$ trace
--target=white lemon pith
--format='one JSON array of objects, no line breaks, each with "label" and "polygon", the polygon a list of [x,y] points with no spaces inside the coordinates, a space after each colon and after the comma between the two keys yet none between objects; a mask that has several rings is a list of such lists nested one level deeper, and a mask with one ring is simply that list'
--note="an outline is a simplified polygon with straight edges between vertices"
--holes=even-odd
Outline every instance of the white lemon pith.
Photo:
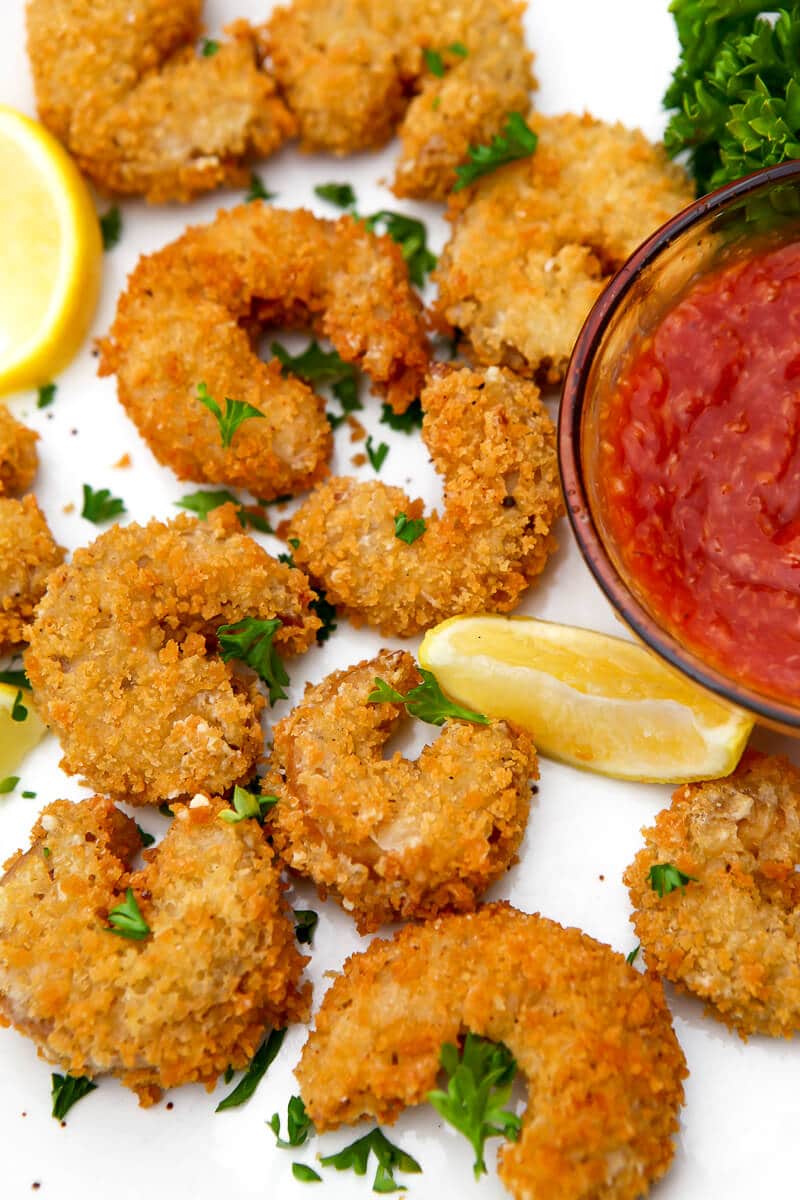
[{"label": "white lemon pith", "polygon": [[451,618],[426,633],[420,651],[420,660],[453,699],[492,716],[511,720],[530,730],[541,753],[579,767],[620,778],[659,782],[675,782],[723,776],[735,768],[754,723],[745,714],[724,704],[668,668],[644,648],[621,639],[583,629],[521,617],[476,616]]},{"label": "white lemon pith", "polygon": [[[46,727],[33,707],[31,691],[0,682],[0,778],[6,778],[14,773],[30,750],[38,744],[46,732]],[[15,719],[14,714],[20,716],[20,705],[27,711],[23,720]]]}]

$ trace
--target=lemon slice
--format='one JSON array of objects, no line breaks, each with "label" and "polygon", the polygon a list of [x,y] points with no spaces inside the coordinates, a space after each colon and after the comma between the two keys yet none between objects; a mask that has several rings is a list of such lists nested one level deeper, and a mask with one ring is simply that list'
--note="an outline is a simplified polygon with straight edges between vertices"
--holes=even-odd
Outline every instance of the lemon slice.
[{"label": "lemon slice", "polygon": [[46,732],[47,728],[33,707],[31,691],[0,682],[0,778],[5,778],[14,772],[29,751],[37,745]]},{"label": "lemon slice", "polygon": [[420,651],[420,664],[433,672],[443,689],[455,700],[491,716],[509,718],[531,732],[541,753],[576,766],[618,778],[654,782],[677,782],[720,777],[735,769],[754,723],[748,716],[721,702],[670,669],[638,644],[583,629],[527,618],[480,616],[451,618],[426,633]]},{"label": "lemon slice", "polygon": [[0,394],[46,383],[71,360],[86,336],[97,304],[101,277],[102,245],[97,216],[87,188],[75,164],[58,142],[38,123],[5,106],[0,106],[0,274]]}]

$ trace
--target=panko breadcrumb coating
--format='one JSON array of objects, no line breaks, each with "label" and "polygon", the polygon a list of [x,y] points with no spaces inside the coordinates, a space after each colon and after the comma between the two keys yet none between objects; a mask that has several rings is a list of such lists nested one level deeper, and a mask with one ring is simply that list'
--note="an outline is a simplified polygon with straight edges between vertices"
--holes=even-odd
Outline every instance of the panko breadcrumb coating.
[{"label": "panko breadcrumb coating", "polygon": [[255,32],[244,22],[233,23],[214,54],[205,57],[199,49],[203,0],[27,0],[28,46],[40,118],[68,147],[80,167],[102,190],[146,196],[149,201],[188,200],[197,194],[224,185],[241,185],[249,179],[249,161],[272,153],[295,132],[295,122],[276,93],[274,82],[262,67]]},{"label": "panko breadcrumb coating", "polygon": [[500,368],[477,371],[439,367],[420,397],[424,411],[423,436],[435,467],[444,477],[445,511],[427,516],[425,532],[409,545],[395,535],[395,516],[421,517],[422,501],[410,500],[402,490],[377,481],[360,483],[350,478],[332,478],[319,486],[292,517],[289,533],[300,542],[293,552],[295,561],[323,586],[331,603],[342,607],[357,625],[365,621],[385,633],[408,637],[449,616],[484,611],[501,612],[513,610],[556,546],[551,530],[563,510],[553,424],[539,400],[536,386]]},{"label": "panko breadcrumb coating", "polygon": [[38,463],[36,444],[39,435],[21,423],[13,416],[4,403],[0,403],[0,495],[15,495],[25,491],[30,487],[36,474]]},{"label": "panko breadcrumb coating", "polygon": [[274,751],[263,789],[280,797],[271,814],[271,831],[278,853],[294,871],[313,879],[323,899],[330,892],[353,917],[362,934],[396,919],[426,918],[445,910],[471,911],[479,897],[515,859],[526,825],[530,801],[530,780],[539,778],[536,751],[527,733],[498,720],[488,726],[450,721],[414,763],[397,753],[385,760],[381,752],[404,714],[402,705],[367,703],[376,676],[403,694],[422,681],[412,657],[404,652],[382,651],[377,657],[331,675],[306,691],[303,701],[273,729]]},{"label": "panko breadcrumb coating", "polygon": [[31,619],[44,593],[49,573],[63,561],[64,551],[54,540],[45,518],[33,496],[29,495],[21,499],[0,497],[0,653],[7,653],[25,641],[27,624]]},{"label": "panko breadcrumb coating", "polygon": [[471,915],[442,917],[422,926],[407,926],[390,940],[374,940],[366,951],[351,956],[325,996],[296,1072],[305,1106],[318,1132],[369,1117],[392,1122],[407,1105],[420,1104],[436,1085],[442,1043],[454,1043],[466,1031],[507,1044],[529,1085],[520,1141],[501,1147],[498,1175],[518,1200],[636,1200],[666,1171],[672,1159],[686,1068],[659,982],[627,965],[623,957],[576,929],[566,929],[538,915],[526,915],[505,904],[491,904]]},{"label": "panko breadcrumb coating", "polygon": [[[332,438],[322,399],[296,377],[282,375],[279,361],[261,362],[251,342],[259,325],[309,327],[331,339],[342,358],[363,368],[396,411],[403,411],[418,394],[430,356],[419,301],[410,284],[400,249],[388,236],[379,237],[349,216],[330,222],[303,210],[286,211],[253,202],[218,214],[212,224],[193,228],[162,250],[140,259],[118,304],[116,319],[102,349],[100,374],[117,373],[119,399],[160,462],[172,468],[180,478],[243,487],[266,499],[303,490],[325,474]],[[200,381],[224,409],[224,396],[247,402],[263,413],[263,418],[246,420],[236,431],[230,449],[223,448],[217,419],[196,398]]]},{"label": "panko breadcrumb coating", "polygon": [[[278,83],[299,125],[303,149],[343,155],[384,145],[398,127],[402,148],[393,186],[397,195],[444,200],[455,181],[455,166],[466,158],[469,144],[490,142],[512,110],[526,112],[533,80],[521,20],[525,5],[512,0],[462,0],[456,5],[438,0],[295,0],[273,12],[267,31],[268,46]],[[441,55],[443,71],[438,76],[425,59],[425,51]]]},{"label": "panko breadcrumb coating", "polygon": [[[673,794],[671,807],[659,813],[654,826],[644,830],[645,845],[624,875],[635,910],[632,919],[648,965],[682,989],[706,999],[709,1011],[745,1037],[754,1033],[789,1037],[800,1027],[800,792],[800,772],[787,759],[748,752],[732,775],[727,778],[682,786]],[[670,863],[694,880],[660,897],[648,880],[652,865]]]},{"label": "panko breadcrumb coating", "polygon": [[507,365],[521,372],[554,383],[562,378],[575,341],[590,308],[616,270],[649,234],[695,198],[687,172],[668,160],[662,145],[652,145],[641,132],[602,122],[588,115],[543,116],[533,113],[528,121],[540,139],[534,155],[488,173],[469,188],[451,197],[448,214],[453,229],[434,276],[440,288],[435,310],[443,326],[461,330],[477,362]]},{"label": "panko breadcrumb coating", "polygon": [[[144,854],[146,866],[130,871],[141,844],[136,825],[107,799],[96,797],[76,804],[59,800],[44,809],[32,834],[31,849],[11,859],[0,885],[0,1024],[11,1024],[35,1041],[43,1057],[74,1076],[114,1073],[148,1105],[159,1099],[162,1089],[197,1081],[212,1087],[227,1066],[246,1067],[267,1029],[308,1017],[309,986],[299,983],[306,959],[299,954],[278,871],[259,824],[249,819],[232,825],[218,819],[225,802],[197,796],[188,807],[179,806],[162,844]],[[144,940],[132,940],[111,931],[107,914],[126,899],[126,888],[131,888],[150,933]]]},{"label": "panko breadcrumb coating", "polygon": [[272,640],[280,655],[303,652],[313,641],[320,622],[309,606],[314,597],[305,575],[274,560],[239,527],[232,504],[213,511],[206,523],[182,515],[168,524],[154,520],[145,526],[114,527],[74,554],[72,562],[53,573],[30,633],[25,662],[39,713],[59,737],[64,753],[60,766],[70,774],[80,774],[88,786],[134,804],[156,803],[205,791],[215,795],[249,779],[263,748],[259,717],[264,705],[254,673],[235,660],[224,664],[217,651],[217,627],[250,617],[265,621],[278,617],[283,623]]}]

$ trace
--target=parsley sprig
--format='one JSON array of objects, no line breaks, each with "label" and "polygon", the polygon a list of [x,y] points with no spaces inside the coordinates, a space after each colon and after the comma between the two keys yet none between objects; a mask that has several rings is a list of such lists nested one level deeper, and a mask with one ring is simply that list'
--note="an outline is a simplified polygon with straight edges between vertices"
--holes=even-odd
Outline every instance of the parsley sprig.
[{"label": "parsley sprig", "polygon": [[505,1046],[468,1033],[461,1054],[455,1045],[445,1043],[440,1054],[440,1064],[449,1077],[446,1091],[435,1090],[428,1093],[428,1099],[439,1114],[467,1138],[475,1151],[474,1174],[476,1179],[487,1172],[484,1156],[484,1145],[488,1137],[503,1136],[511,1140],[518,1140],[521,1125],[520,1118],[504,1107],[509,1103],[512,1085],[516,1070],[516,1060]]},{"label": "parsley sprig", "polygon": [[374,232],[380,226],[400,247],[402,255],[407,264],[409,277],[416,286],[420,287],[424,286],[426,275],[436,267],[437,258],[427,247],[427,230],[422,221],[390,210],[381,210],[364,219],[366,228]]},{"label": "parsley sprig", "polygon": [[[443,78],[447,68],[443,53],[431,48],[425,48],[422,53],[427,69],[438,78]],[[459,42],[454,42],[447,46],[445,52],[457,57],[464,58],[468,56],[468,48]]]},{"label": "parsley sprig", "polygon": [[686,874],[678,869],[675,865],[667,862],[652,865],[648,873],[648,879],[651,887],[661,898],[677,889],[683,890],[690,881],[698,882],[697,877]]},{"label": "parsley sprig", "polygon": [[95,490],[88,484],[83,484],[83,504],[81,516],[95,524],[103,524],[126,512],[125,502],[120,498],[112,496],[110,490],[106,488]]},{"label": "parsley sprig", "polygon": [[296,1148],[305,1144],[309,1138],[314,1136],[315,1130],[312,1122],[306,1111],[304,1103],[300,1096],[295,1095],[290,1098],[287,1108],[287,1140],[282,1139],[280,1135],[281,1120],[278,1112],[274,1113],[268,1124],[275,1136],[277,1146],[283,1149]]},{"label": "parsley sprig", "polygon": [[74,1104],[97,1088],[97,1085],[85,1076],[78,1077],[53,1073],[51,1077],[52,1116],[61,1122]]},{"label": "parsley sprig", "polygon": [[140,910],[134,892],[128,886],[125,901],[113,909],[108,914],[108,920],[111,932],[132,940],[144,940],[150,935],[151,931]]},{"label": "parsley sprig", "polygon": [[327,352],[320,347],[316,340],[312,340],[303,352],[293,356],[278,341],[271,344],[272,353],[281,361],[283,374],[292,373],[311,386],[329,385],[334,395],[341,405],[344,416],[328,415],[334,429],[341,423],[345,415],[363,408],[358,393],[358,376],[354,366],[344,361],[335,349]]},{"label": "parsley sprig", "polygon": [[12,668],[0,672],[0,683],[6,684],[19,689],[30,689],[31,685],[24,668]]},{"label": "parsley sprig", "polygon": [[383,404],[381,413],[380,422],[395,431],[411,434],[414,430],[422,427],[424,414],[422,409],[420,400],[416,398],[403,413],[395,413],[389,404]]},{"label": "parsley sprig", "polygon": [[506,164],[532,155],[538,146],[538,135],[530,129],[520,112],[511,112],[507,117],[503,132],[494,137],[489,145],[471,145],[468,150],[468,161],[455,168],[457,178],[453,188],[454,193],[459,191],[473,183],[476,179]]},{"label": "parsley sprig", "polygon": [[264,620],[248,617],[234,623],[218,626],[217,634],[221,655],[224,662],[236,659],[251,667],[268,686],[270,706],[277,700],[287,698],[287,693],[284,689],[290,682],[288,674],[273,644],[273,638],[282,625],[280,618]]},{"label": "parsley sprig", "polygon": [[99,222],[104,252],[110,251],[117,245],[120,239],[122,231],[122,217],[119,207],[115,205],[99,217]]},{"label": "parsley sprig", "polygon": [[251,172],[248,191],[245,195],[245,202],[250,203],[258,201],[262,201],[267,202],[276,198],[278,194],[271,191],[266,188],[260,176],[255,172]]},{"label": "parsley sprig", "polygon": [[370,1154],[374,1154],[377,1164],[372,1190],[378,1193],[389,1193],[406,1189],[394,1180],[394,1170],[409,1173],[421,1173],[422,1168],[414,1158],[388,1140],[377,1125],[370,1133],[358,1139],[335,1154],[319,1158],[321,1165],[325,1167],[330,1166],[340,1170],[352,1169],[356,1175],[366,1175]]},{"label": "parsley sprig", "polygon": [[197,398],[212,414],[217,420],[220,431],[222,448],[229,448],[236,432],[243,422],[250,419],[263,419],[265,414],[246,401],[234,400],[226,396],[224,413],[215,399],[211,396],[205,383],[200,381],[197,386]]},{"label": "parsley sprig", "polygon": [[253,528],[260,532],[271,534],[274,530],[264,513],[256,506],[244,506],[236,496],[226,489],[221,489],[216,491],[202,490],[183,496],[175,505],[193,513],[201,520],[206,520],[210,512],[226,503],[233,503],[236,507],[236,515],[242,528]]},{"label": "parsley sprig", "polygon": [[250,1099],[282,1046],[286,1029],[272,1030],[253,1057],[246,1072],[232,1092],[219,1103],[215,1111],[219,1112],[240,1106]]},{"label": "parsley sprig", "polygon": [[219,50],[220,44],[216,39],[205,38],[202,40],[200,52],[202,57],[213,57]]},{"label": "parsley sprig", "polygon": [[235,824],[247,819],[255,819],[262,822],[265,815],[278,801],[278,797],[273,795],[260,795],[252,792],[236,784],[233,794],[231,809],[224,809],[220,811],[219,818],[228,824]]},{"label": "parsley sprig", "polygon": [[422,518],[409,518],[406,513],[400,512],[394,516],[394,525],[395,537],[407,544],[412,544],[423,535],[426,529],[426,521]]},{"label": "parsley sprig", "polygon": [[349,183],[330,182],[322,185],[315,186],[314,191],[318,197],[341,209],[348,209],[356,206],[356,193]]},{"label": "parsley sprig", "polygon": [[295,936],[297,941],[301,944],[311,945],[313,942],[313,938],[319,919],[318,913],[312,910],[293,909],[295,920]]},{"label": "parsley sprig", "polygon": [[432,672],[420,668],[423,682],[412,689],[404,696],[377,676],[374,681],[375,689],[367,697],[367,703],[395,703],[404,704],[409,714],[423,721],[438,726],[443,725],[447,719],[455,718],[478,724],[490,724],[487,717],[450,701],[443,694]]},{"label": "parsley sprig", "polygon": [[371,435],[366,438],[365,450],[370,463],[376,473],[380,472],[382,466],[389,452],[389,445],[381,441],[376,448],[373,443]]},{"label": "parsley sprig", "polygon": [[37,408],[41,409],[49,407],[54,401],[57,389],[57,384],[50,382],[42,385],[38,388],[37,403]]}]

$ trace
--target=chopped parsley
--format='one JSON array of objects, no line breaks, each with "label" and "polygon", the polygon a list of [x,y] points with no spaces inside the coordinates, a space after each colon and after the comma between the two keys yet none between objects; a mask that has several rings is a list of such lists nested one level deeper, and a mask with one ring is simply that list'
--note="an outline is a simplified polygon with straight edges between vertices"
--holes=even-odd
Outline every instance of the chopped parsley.
[{"label": "chopped parsley", "polygon": [[341,1171],[352,1169],[356,1175],[362,1176],[366,1174],[370,1154],[374,1154],[377,1161],[377,1167],[372,1190],[379,1193],[387,1193],[405,1189],[394,1180],[394,1171],[398,1170],[407,1173],[421,1173],[422,1168],[415,1159],[387,1139],[379,1127],[375,1127],[370,1133],[358,1139],[335,1154],[319,1158],[321,1165],[325,1167],[331,1166]]},{"label": "chopped parsley", "polygon": [[201,45],[201,56],[206,58],[214,56],[220,48],[220,43],[214,39],[204,38]]},{"label": "chopped parsley", "polygon": [[[427,47],[423,52],[424,61],[429,72],[438,78],[444,78],[446,66],[442,53]],[[461,42],[454,42],[447,46],[446,51],[453,55],[464,58],[469,54],[467,49]]]},{"label": "chopped parsley", "polygon": [[236,432],[243,422],[250,419],[264,418],[264,413],[245,401],[236,400],[226,397],[225,402],[226,407],[224,415],[216,400],[209,394],[206,383],[200,382],[197,386],[197,398],[213,415],[217,420],[220,431],[222,448],[229,448]]},{"label": "chopped parsley", "polygon": [[268,810],[275,806],[278,800],[276,796],[269,795],[261,796],[237,785],[233,788],[232,809],[222,810],[219,814],[220,819],[230,824],[234,824],[246,819],[255,819],[261,821]]},{"label": "chopped parsley", "polygon": [[95,490],[88,484],[83,484],[83,503],[81,516],[95,524],[103,524],[122,514],[127,511],[124,501],[120,498],[112,496],[110,490],[106,488]]},{"label": "chopped parsley", "polygon": [[104,251],[109,251],[117,245],[120,239],[122,231],[122,219],[119,207],[115,205],[99,218],[100,228]]},{"label": "chopped parsley", "polygon": [[441,1049],[440,1064],[449,1077],[446,1091],[435,1090],[428,1093],[428,1100],[440,1115],[467,1138],[475,1151],[474,1174],[476,1179],[487,1172],[484,1156],[485,1141],[490,1137],[501,1136],[517,1141],[522,1123],[518,1116],[504,1107],[509,1103],[513,1080],[516,1073],[516,1061],[506,1046],[467,1033],[461,1053],[455,1045],[445,1044]]},{"label": "chopped parsley", "polygon": [[217,634],[221,656],[224,662],[236,659],[251,667],[268,686],[270,705],[274,704],[276,700],[288,698],[284,689],[290,682],[286,670],[273,645],[273,637],[283,624],[279,618],[264,620],[248,617],[235,623],[218,626]]},{"label": "chopped parsley", "polygon": [[411,434],[414,430],[422,427],[424,415],[419,398],[416,398],[403,413],[396,413],[389,404],[383,404],[381,413],[380,422],[395,431]]},{"label": "chopped parsley", "polygon": [[[21,794],[23,798],[29,799],[36,798],[37,794],[36,792],[28,790],[24,790]],[[49,857],[49,850],[48,855]]]},{"label": "chopped parsley", "polygon": [[52,853],[50,848],[47,846],[43,846],[42,851],[44,859],[49,859]]},{"label": "chopped parsley", "polygon": [[409,518],[406,514],[401,512],[395,515],[394,520],[394,529],[396,538],[410,545],[423,535],[426,529],[426,521],[422,518]]},{"label": "chopped parsley", "polygon": [[287,1140],[283,1140],[280,1135],[280,1116],[275,1112],[268,1123],[276,1138],[276,1145],[283,1149],[296,1148],[306,1143],[308,1139],[314,1135],[315,1130],[312,1122],[306,1111],[304,1103],[300,1096],[292,1096],[288,1102],[287,1111]]},{"label": "chopped parsley", "polygon": [[51,1077],[52,1116],[58,1120],[63,1120],[71,1108],[82,1098],[97,1088],[96,1084],[86,1077],[78,1077],[53,1073]]},{"label": "chopped parsley", "polygon": [[49,407],[54,402],[57,386],[53,381],[43,385],[38,388],[37,408],[42,409]]},{"label": "chopped parsley", "polygon": [[295,934],[297,941],[301,944],[312,945],[314,935],[319,919],[318,913],[312,910],[293,909],[295,920]]},{"label": "chopped parsley", "polygon": [[626,964],[633,966],[640,952],[641,946],[637,945],[626,957]]},{"label": "chopped parsley", "polygon": [[313,1168],[306,1164],[299,1162],[293,1162],[291,1168],[293,1177],[298,1181],[306,1183],[318,1182],[322,1182],[322,1178]]},{"label": "chopped parsley", "polygon": [[425,722],[439,726],[449,719],[454,718],[478,724],[489,724],[488,717],[449,701],[442,692],[432,672],[420,668],[423,682],[412,689],[404,696],[378,677],[374,679],[375,689],[367,696],[367,703],[387,703],[404,704],[409,714]]},{"label": "chopped parsley", "polygon": [[0,671],[0,683],[23,689],[30,689],[30,682],[24,669],[19,668]]},{"label": "chopped parsley", "polygon": [[318,197],[341,209],[346,209],[354,207],[356,203],[356,193],[350,184],[346,183],[329,182],[321,185],[315,186],[314,191]]},{"label": "chopped parsley", "polygon": [[661,863],[652,865],[648,873],[648,879],[651,887],[661,898],[677,889],[683,890],[690,881],[698,881],[697,877],[686,874],[670,863]]},{"label": "chopped parsley", "polygon": [[278,1053],[284,1040],[286,1029],[272,1031],[256,1052],[244,1075],[232,1092],[220,1102],[215,1111],[219,1112],[240,1106],[250,1099]]},{"label": "chopped parsley", "polygon": [[158,809],[162,816],[166,817],[168,819],[172,819],[174,815],[169,804],[167,802],[159,804]]},{"label": "chopped parsley", "polygon": [[366,453],[371,464],[376,473],[380,472],[382,466],[389,452],[389,446],[385,443],[381,441],[377,447],[373,447],[372,436],[367,437],[365,447]]},{"label": "chopped parsley", "polygon": [[335,606],[328,601],[325,591],[317,587],[318,594],[316,599],[311,601],[309,606],[317,615],[322,623],[316,634],[316,641],[320,645],[327,641],[331,635],[338,627],[336,619],[337,613]]},{"label": "chopped parsley", "polygon": [[8,776],[0,781],[0,794],[8,794],[14,791],[20,782],[20,777],[14,776]]},{"label": "chopped parsley", "polygon": [[[335,349],[328,352],[322,350],[316,340],[312,340],[303,352],[293,356],[278,342],[272,342],[271,351],[281,361],[283,375],[291,373],[310,385],[330,385],[334,395],[340,403],[345,414],[362,409],[363,405],[358,396],[358,379],[355,367],[344,361]],[[337,425],[343,418],[337,418]]]},{"label": "chopped parsley", "polygon": [[489,145],[471,145],[468,150],[468,161],[456,167],[457,180],[453,188],[454,193],[459,191],[473,183],[476,179],[508,163],[530,156],[535,152],[538,142],[538,135],[531,130],[519,112],[511,112],[507,117],[503,133],[495,135]]},{"label": "chopped parsley", "polygon": [[20,723],[25,721],[28,716],[28,709],[23,703],[23,692],[20,688],[16,694],[12,705],[11,714],[12,721]]},{"label": "chopped parsley", "polygon": [[237,497],[225,489],[215,491],[201,490],[187,495],[175,502],[176,506],[195,513],[200,520],[206,520],[209,512],[227,503],[233,503],[236,507],[236,515],[242,528],[253,528],[263,533],[275,533],[267,517],[255,507],[245,507]]},{"label": "chopped parsley", "polygon": [[260,176],[256,172],[251,172],[248,191],[245,195],[245,202],[250,203],[258,201],[262,201],[267,202],[276,198],[278,193],[269,191],[265,186]]},{"label": "chopped parsley", "polygon": [[371,231],[375,231],[377,226],[382,225],[385,231],[400,247],[402,255],[407,265],[410,279],[418,287],[424,286],[426,275],[436,267],[437,261],[436,257],[427,247],[427,229],[422,221],[403,214],[387,210],[380,210],[365,219],[365,225]]},{"label": "chopped parsley", "polygon": [[148,848],[154,844],[155,844],[156,838],[151,834],[145,830],[137,823],[136,827],[140,838],[141,842],[143,848]]},{"label": "chopped parsley", "polygon": [[111,932],[132,940],[143,940],[148,937],[151,931],[143,917],[132,889],[127,887],[125,901],[109,912],[108,917]]}]

